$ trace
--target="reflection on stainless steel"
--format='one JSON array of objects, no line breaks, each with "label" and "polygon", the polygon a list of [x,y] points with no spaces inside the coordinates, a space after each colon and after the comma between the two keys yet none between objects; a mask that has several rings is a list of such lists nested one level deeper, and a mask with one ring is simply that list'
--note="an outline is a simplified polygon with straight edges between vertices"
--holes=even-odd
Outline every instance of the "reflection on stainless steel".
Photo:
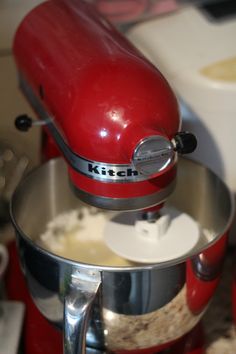
[{"label": "reflection on stainless steel", "polygon": [[[17,239],[22,266],[32,296],[40,311],[52,322],[64,328],[66,353],[78,353],[78,340],[82,347],[80,352],[85,353],[85,343],[82,339],[87,327],[86,346],[102,350],[135,350],[152,347],[158,348],[159,345],[181,337],[197,323],[204,312],[212,294],[204,293],[204,301],[198,301],[201,297],[205,286],[210,286],[207,279],[199,284],[199,279],[188,265],[191,258],[205,252],[206,257],[210,256],[213,249],[215,259],[221,259],[222,247],[215,247],[221,242],[222,236],[228,229],[232,220],[233,210],[232,198],[226,186],[211,172],[204,167],[189,160],[180,160],[177,187],[169,202],[173,206],[191,215],[205,229],[211,230],[213,240],[199,243],[192,253],[168,262],[136,267],[106,267],[83,264],[56,256],[40,248],[35,241],[44,230],[48,221],[64,211],[84,205],[73,195],[69,187],[66,168],[63,161],[59,159],[51,161],[38,169],[22,182],[14,195],[11,207],[11,213],[17,235]],[[65,309],[65,322],[63,326],[63,305]],[[52,305],[56,316],[52,316]]]}]

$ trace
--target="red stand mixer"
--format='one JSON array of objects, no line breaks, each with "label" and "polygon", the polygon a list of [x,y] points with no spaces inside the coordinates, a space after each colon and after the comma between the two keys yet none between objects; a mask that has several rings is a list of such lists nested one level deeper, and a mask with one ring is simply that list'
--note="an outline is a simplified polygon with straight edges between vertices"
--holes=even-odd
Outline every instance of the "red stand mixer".
[{"label": "red stand mixer", "polygon": [[[96,206],[112,209],[124,210],[141,209],[163,202],[173,189],[175,175],[176,151],[189,136],[176,135],[180,125],[178,108],[176,99],[168,85],[161,75],[132,45],[101,18],[85,3],[53,1],[42,5],[28,15],[18,29],[14,44],[14,53],[19,73],[21,88],[41,119],[46,123],[47,132],[51,135],[68,162],[69,176],[79,198]],[[19,118],[18,126],[23,123]]]},{"label": "red stand mixer", "polygon": [[[96,207],[110,210],[125,211],[143,210],[146,217],[152,219],[166,200],[172,193],[175,187],[177,155],[192,152],[196,147],[196,139],[191,133],[179,132],[180,122],[177,101],[168,84],[162,76],[134,47],[88,4],[82,1],[50,0],[37,7],[23,20],[16,34],[14,44],[14,54],[19,74],[20,88],[38,115],[40,121],[34,122],[24,114],[16,119],[16,126],[21,130],[27,130],[33,125],[43,125],[44,129],[43,153],[46,159],[62,154],[66,160],[72,189],[80,200]],[[49,326],[35,307],[27,292],[18,296],[13,290],[15,286],[8,280],[9,297],[21,298],[29,306],[26,321],[25,335],[27,354],[62,352],[61,335]],[[118,351],[116,353],[153,353],[168,349],[167,353],[194,354],[203,353],[201,330],[197,326],[191,333],[154,348]],[[217,271],[206,287],[201,277],[196,280],[192,272],[192,263],[187,261],[186,272],[188,280],[191,285],[188,295],[193,312],[199,312],[207,303],[220,279]],[[227,238],[224,237],[204,253],[207,259],[218,264],[223,258]],[[202,286],[202,281],[204,286],[202,298],[194,299],[194,288]],[[32,325],[45,327],[38,346],[36,330]],[[35,332],[34,345],[29,344],[29,333],[33,337]]]}]

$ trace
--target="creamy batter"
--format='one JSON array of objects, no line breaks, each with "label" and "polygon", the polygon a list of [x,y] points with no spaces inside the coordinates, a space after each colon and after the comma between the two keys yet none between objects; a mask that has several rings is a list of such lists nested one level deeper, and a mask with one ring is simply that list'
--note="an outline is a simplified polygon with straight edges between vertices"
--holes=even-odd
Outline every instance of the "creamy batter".
[{"label": "creamy batter", "polygon": [[98,265],[113,266],[130,266],[135,264],[113,253],[106,245],[103,239],[105,225],[111,213],[98,211],[93,208],[83,208],[79,210],[72,210],[58,216],[50,222],[48,224],[44,233],[40,237],[37,243],[45,249],[55,254],[75,261]]},{"label": "creamy batter", "polygon": [[[131,237],[134,229],[133,225],[136,219],[135,214],[130,215],[124,224],[117,224],[116,233],[112,228],[109,232],[109,235],[114,234],[116,241],[121,243],[126,251],[126,240],[130,243],[129,248],[131,255],[127,256],[128,259],[124,258],[126,252],[120,252],[116,249],[112,252],[113,247],[108,248],[109,243],[105,242],[106,229],[111,219],[113,220],[117,213],[105,211],[105,212],[92,207],[84,207],[77,210],[71,210],[64,213],[60,214],[47,224],[45,232],[41,234],[37,242],[43,248],[59,256],[79,262],[96,265],[105,266],[132,266],[143,265],[142,261],[142,257],[136,257],[137,240]],[[159,244],[151,244],[151,250],[156,246],[157,259],[155,263],[162,260],[163,256],[168,250],[173,253],[170,259],[183,255],[173,252],[173,245],[181,245],[180,250],[186,253],[183,242],[183,237],[184,233],[177,230],[176,235],[174,234],[169,243],[163,245],[163,242],[169,240],[163,236],[164,241]],[[201,232],[201,236],[196,242],[196,249],[211,240],[214,235],[210,232]],[[142,256],[142,250],[146,251],[148,246],[148,239],[142,247],[140,251]],[[187,237],[191,239],[193,235],[187,233]],[[123,231],[124,227],[128,227],[128,231]],[[127,225],[127,220],[130,222],[130,226]],[[150,257],[150,263],[154,262]],[[134,256],[131,251],[135,252]],[[181,233],[181,238],[178,237]]]}]

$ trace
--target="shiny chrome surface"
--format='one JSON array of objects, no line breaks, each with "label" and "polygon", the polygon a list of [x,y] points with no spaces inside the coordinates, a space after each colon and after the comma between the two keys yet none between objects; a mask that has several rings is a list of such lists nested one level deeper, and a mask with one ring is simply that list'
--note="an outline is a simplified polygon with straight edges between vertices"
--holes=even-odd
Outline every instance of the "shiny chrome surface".
[{"label": "shiny chrome surface", "polygon": [[[229,228],[234,210],[232,197],[227,188],[215,175],[204,167],[189,160],[181,159],[179,163],[179,169],[176,189],[169,201],[170,204],[188,213],[199,222],[201,226],[211,231],[211,240],[200,242],[192,253],[168,262],[151,265],[132,267],[106,267],[83,264],[59,257],[40,248],[35,241],[44,230],[47,223],[58,214],[82,205],[70,190],[65,163],[61,159],[52,160],[34,172],[20,184],[13,198],[11,208],[11,216],[16,229],[17,239],[22,268],[27,280],[29,289],[36,305],[44,316],[64,329],[65,353],[85,353],[85,333],[87,327],[86,345],[97,350],[136,350],[152,347],[157,347],[180,337],[187,332],[197,323],[204,312],[219,280],[219,271],[211,274],[210,281],[201,278],[196,270],[203,269],[207,261],[207,268],[221,263],[226,245],[225,235]],[[196,266],[196,259],[198,263],[204,260],[203,267]]]},{"label": "shiny chrome surface", "polygon": [[[86,335],[91,308],[97,293],[99,287],[101,283],[101,278],[99,272],[93,271],[92,270],[86,271],[79,270],[75,266],[71,275],[71,279],[67,294],[65,295],[64,310],[64,349],[65,354],[80,354],[86,352]],[[78,291],[80,295],[78,298]]]},{"label": "shiny chrome surface", "polygon": [[157,135],[153,136],[150,136],[142,140],[136,147],[133,156],[132,160],[135,168],[145,176],[149,176],[157,174],[165,170],[172,164],[176,161],[176,156],[173,145],[171,141],[165,137],[161,135]]}]

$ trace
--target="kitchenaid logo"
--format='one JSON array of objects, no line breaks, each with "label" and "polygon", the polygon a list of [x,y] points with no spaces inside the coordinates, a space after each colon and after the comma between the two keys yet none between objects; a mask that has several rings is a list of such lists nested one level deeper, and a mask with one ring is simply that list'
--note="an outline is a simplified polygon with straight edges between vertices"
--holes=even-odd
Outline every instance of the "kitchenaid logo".
[{"label": "kitchenaid logo", "polygon": [[106,165],[95,163],[89,162],[87,166],[89,175],[96,179],[100,179],[117,181],[128,180],[135,180],[140,177],[143,179],[142,175],[130,165]]}]

